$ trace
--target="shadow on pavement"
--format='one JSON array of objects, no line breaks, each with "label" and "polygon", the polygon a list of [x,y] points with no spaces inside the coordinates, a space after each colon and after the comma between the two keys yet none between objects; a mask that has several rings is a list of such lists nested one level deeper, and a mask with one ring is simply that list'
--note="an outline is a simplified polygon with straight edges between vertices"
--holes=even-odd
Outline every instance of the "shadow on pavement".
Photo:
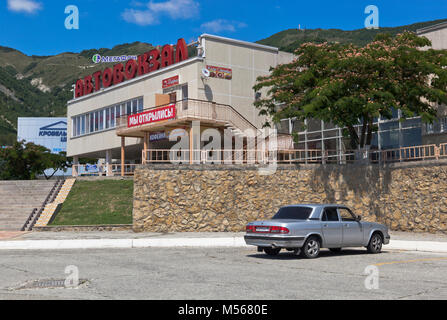
[{"label": "shadow on pavement", "polygon": [[[323,249],[319,255],[316,259],[327,258],[331,258],[343,256],[351,256],[370,255],[372,256],[376,254],[371,254],[367,253],[366,249],[345,249],[339,252],[332,252],[328,250]],[[247,257],[253,258],[273,260],[288,260],[295,259],[312,260],[310,259],[306,259],[299,255],[296,255],[292,252],[282,250],[278,255],[274,256],[270,256],[262,252],[252,254],[248,254]],[[381,251],[380,255],[385,254],[390,253],[386,251]]]}]

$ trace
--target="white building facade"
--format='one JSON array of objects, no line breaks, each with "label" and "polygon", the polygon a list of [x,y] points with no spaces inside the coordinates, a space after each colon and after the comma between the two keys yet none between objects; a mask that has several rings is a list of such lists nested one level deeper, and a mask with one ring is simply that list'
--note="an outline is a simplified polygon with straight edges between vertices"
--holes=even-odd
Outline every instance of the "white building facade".
[{"label": "white building facade", "polygon": [[[169,156],[157,154],[156,150],[167,150],[176,143],[168,140],[169,135],[189,135],[190,149],[195,145],[201,146],[200,134],[207,129],[213,128],[224,134],[224,130],[230,128],[233,132],[242,133],[247,130],[261,128],[265,120],[253,105],[254,101],[267,93],[253,91],[257,77],[269,75],[271,67],[290,62],[293,58],[292,54],[281,52],[276,48],[242,41],[204,34],[195,43],[188,45],[188,50],[183,47],[184,41],[180,39],[175,49],[171,46],[165,46],[160,50],[148,52],[146,56],[138,57],[138,61],[123,65],[116,65],[113,69],[95,73],[90,77],[78,80],[74,99],[68,102],[67,111],[68,126],[67,155],[76,158],[85,157],[105,159],[105,164],[116,164],[115,169],[109,165],[107,174],[114,174],[118,167],[122,174],[127,172],[126,166],[153,160],[168,160]],[[200,132],[196,138],[193,131],[193,123],[200,122]],[[290,136],[286,142],[293,148]],[[144,61],[148,62],[146,71]],[[187,50],[194,54],[185,54]]]}]

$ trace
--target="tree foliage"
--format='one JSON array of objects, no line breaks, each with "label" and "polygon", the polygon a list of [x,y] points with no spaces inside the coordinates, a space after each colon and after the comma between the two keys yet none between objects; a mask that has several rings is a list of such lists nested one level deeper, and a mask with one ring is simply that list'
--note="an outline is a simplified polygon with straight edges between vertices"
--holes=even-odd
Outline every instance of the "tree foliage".
[{"label": "tree foliage", "polygon": [[[65,152],[62,152],[58,154],[51,153],[50,150],[42,146],[30,142],[20,141],[14,143],[12,147],[0,149],[0,180],[27,180],[36,179],[38,175],[42,175],[49,180],[58,170],[62,170],[65,172],[73,163],[73,158],[67,158]],[[79,163],[83,164],[88,163],[93,163],[96,161],[92,159],[80,159]],[[47,169],[51,169],[52,171],[48,176],[45,172]]]},{"label": "tree foliage", "polygon": [[[260,115],[268,115],[274,123],[285,118],[295,118],[302,121],[307,118],[320,119],[346,129],[344,133],[351,139],[351,149],[362,148],[371,144],[372,133],[378,129],[373,125],[373,119],[381,116],[388,119],[392,118],[392,108],[401,110],[403,119],[406,117],[421,116],[423,121],[432,122],[436,117],[436,104],[447,103],[447,51],[441,50],[425,49],[432,44],[427,38],[418,36],[410,32],[405,32],[394,37],[384,34],[378,35],[375,40],[364,47],[359,47],[351,44],[309,43],[303,44],[295,51],[296,57],[291,63],[280,65],[273,69],[270,75],[258,78],[254,88],[257,92],[264,88],[268,88],[268,96],[255,102],[255,106],[260,110]],[[355,126],[361,124],[360,135]]]}]

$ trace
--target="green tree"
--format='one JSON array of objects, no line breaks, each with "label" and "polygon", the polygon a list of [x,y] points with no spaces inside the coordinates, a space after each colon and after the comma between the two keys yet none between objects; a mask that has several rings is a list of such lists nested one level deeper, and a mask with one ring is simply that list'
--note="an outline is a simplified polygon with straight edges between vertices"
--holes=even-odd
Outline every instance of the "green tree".
[{"label": "green tree", "polygon": [[[296,57],[291,63],[280,65],[273,69],[270,75],[258,78],[253,90],[258,91],[264,88],[268,90],[268,96],[255,102],[260,114],[269,116],[274,123],[286,118],[295,118],[301,121],[311,118],[323,120],[344,128],[344,134],[350,138],[351,149],[364,148],[370,146],[373,132],[377,130],[373,123],[373,119],[380,116],[391,119],[393,108],[401,110],[403,117],[421,116],[423,122],[432,122],[436,117],[436,104],[447,103],[447,51],[441,50],[425,49],[432,44],[428,39],[409,32],[405,32],[394,37],[386,34],[378,35],[375,40],[364,47],[360,47],[350,44],[325,43],[319,44],[307,43],[302,45],[295,51]],[[360,135],[354,126],[361,124]],[[271,126],[268,120],[265,125]]]},{"label": "green tree", "polygon": [[[14,143],[12,147],[0,149],[0,180],[25,180],[36,179],[37,176],[42,175],[47,179],[49,179],[59,170],[65,171],[72,166],[73,160],[72,158],[67,158],[65,151],[58,154],[51,153],[50,150],[42,146],[30,142],[20,141]],[[78,161],[82,164],[97,162],[93,159],[85,159],[83,158]],[[48,175],[44,171],[48,169],[53,169],[52,173]]]},{"label": "green tree", "polygon": [[23,141],[15,142],[11,147],[0,150],[0,159],[1,163],[0,172],[0,179],[5,180],[24,180],[35,179],[37,175],[42,174],[45,169],[49,168],[52,163],[50,159],[51,152],[44,147],[31,143],[26,143]]}]

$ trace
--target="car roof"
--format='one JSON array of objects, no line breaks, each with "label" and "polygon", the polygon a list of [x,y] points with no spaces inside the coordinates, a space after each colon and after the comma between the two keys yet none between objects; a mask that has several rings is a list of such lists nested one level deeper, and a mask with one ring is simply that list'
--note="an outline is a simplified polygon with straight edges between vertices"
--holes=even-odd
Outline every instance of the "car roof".
[{"label": "car roof", "polygon": [[311,204],[300,204],[286,205],[282,207],[298,207],[303,206],[315,208],[332,207],[347,207],[347,206],[340,204],[313,204],[309,203]]}]

